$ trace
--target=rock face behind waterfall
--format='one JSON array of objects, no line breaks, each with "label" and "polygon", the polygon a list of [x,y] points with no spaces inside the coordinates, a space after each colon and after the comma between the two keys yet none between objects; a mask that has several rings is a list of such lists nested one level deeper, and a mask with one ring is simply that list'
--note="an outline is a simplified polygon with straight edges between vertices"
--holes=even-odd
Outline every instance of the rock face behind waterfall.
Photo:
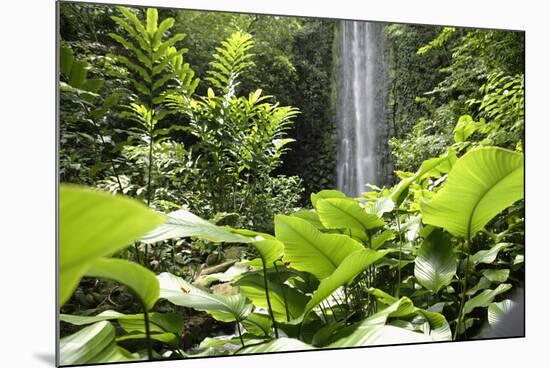
[{"label": "rock face behind waterfall", "polygon": [[366,183],[374,184],[380,186],[387,184],[391,175],[391,168],[388,158],[389,151],[387,142],[391,132],[386,113],[388,77],[386,38],[383,24],[366,22],[341,21],[339,31],[339,52],[338,71],[339,75],[337,113],[338,133],[337,183],[339,189],[352,196],[358,196],[363,192],[368,190]]}]

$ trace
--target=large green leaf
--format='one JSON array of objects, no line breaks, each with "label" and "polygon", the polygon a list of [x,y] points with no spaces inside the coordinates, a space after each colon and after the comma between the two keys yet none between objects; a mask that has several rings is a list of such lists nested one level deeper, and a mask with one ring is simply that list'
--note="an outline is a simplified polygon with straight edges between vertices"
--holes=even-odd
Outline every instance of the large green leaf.
[{"label": "large green leaf", "polygon": [[429,335],[411,331],[410,330],[389,325],[385,325],[365,323],[357,328],[353,333],[336,341],[330,345],[326,346],[329,348],[350,347],[397,344],[429,342],[435,341]]},{"label": "large green leaf", "polygon": [[370,243],[370,247],[375,250],[379,248],[384,245],[387,241],[395,239],[396,235],[393,231],[389,230],[385,230],[379,234],[372,236]]},{"label": "large green leaf", "polygon": [[[178,338],[175,334],[171,333],[161,332],[156,333],[150,333],[149,337],[153,340],[159,341],[164,343],[174,345],[178,342]],[[130,340],[144,340],[148,339],[147,333],[142,332],[136,332],[124,335],[116,338],[117,343],[118,342]]]},{"label": "large green leaf", "polygon": [[474,121],[471,116],[467,115],[462,115],[459,119],[454,129],[454,139],[456,143],[466,142],[469,137],[477,130],[480,125],[479,123]]},{"label": "large green leaf", "polygon": [[367,202],[365,205],[366,212],[377,215],[378,217],[382,217],[385,213],[390,212],[394,209],[395,205],[394,201],[389,197],[381,197],[374,201]]},{"label": "large green leaf", "polygon": [[247,243],[252,242],[253,238],[238,235],[223,227],[215,225],[185,210],[177,210],[167,215],[169,220],[143,236],[140,240],[145,243],[149,244],[169,239],[174,239],[188,237],[196,237],[214,242]]},{"label": "large green leaf", "polygon": [[115,329],[108,321],[102,321],[86,327],[71,335],[60,339],[60,365],[95,364],[101,363],[131,361],[139,359],[139,355],[130,353],[115,344]]},{"label": "large green leaf", "polygon": [[89,65],[86,61],[74,60],[72,64],[69,80],[69,85],[79,89],[83,86],[84,83],[87,78],[88,68],[89,70]]},{"label": "large green leaf", "polygon": [[[276,320],[286,321],[286,309],[288,306],[289,317],[293,319],[298,317],[302,314],[309,299],[306,295],[284,283],[287,277],[279,276],[274,269],[270,269],[267,273],[267,278],[271,307]],[[264,277],[262,271],[248,272],[232,284],[239,286],[240,292],[251,300],[254,305],[266,309],[268,308],[264,286]]]},{"label": "large green leaf", "polygon": [[290,266],[298,270],[309,272],[320,279],[330,276],[347,256],[355,251],[363,249],[363,246],[358,242],[345,235],[337,234],[323,234],[307,221],[300,218],[278,215],[275,220],[275,232],[277,239],[284,243],[284,260],[290,262]]},{"label": "large green leaf", "polygon": [[502,317],[512,309],[515,303],[508,299],[499,302],[495,302],[490,304],[488,308],[488,323],[493,326],[497,325],[501,321]]},{"label": "large green leaf", "polygon": [[376,215],[371,213],[367,213],[356,201],[346,198],[330,198],[317,200],[315,206],[321,222],[326,229],[343,229],[349,231],[351,236],[364,240],[368,239],[367,231],[384,226],[385,222]]},{"label": "large green leaf", "polygon": [[313,295],[311,299],[306,306],[304,312],[304,317],[316,306],[329,296],[340,287],[349,283],[361,272],[381,258],[390,251],[376,251],[369,249],[363,249],[352,253],[341,262],[341,263],[331,275],[321,280],[320,285]]},{"label": "large green leaf", "polygon": [[314,347],[303,342],[299,340],[290,338],[282,337],[283,338],[274,339],[266,343],[243,348],[236,353],[239,354],[253,354],[273,352],[300,351],[316,349]]},{"label": "large green leaf", "polygon": [[85,274],[86,276],[109,279],[120,283],[132,289],[141,299],[147,309],[151,309],[156,302],[159,296],[159,283],[156,277],[155,273],[138,264],[121,259],[107,258],[100,258],[92,262]]},{"label": "large green leaf", "polygon": [[317,193],[313,193],[310,195],[311,203],[312,203],[315,208],[317,204],[317,201],[321,199],[336,198],[348,198],[343,192],[336,190],[322,190]]},{"label": "large green leaf", "polygon": [[487,278],[483,277],[481,277],[478,282],[475,286],[466,291],[466,296],[470,296],[474,295],[481,290],[487,289],[487,288],[491,287],[492,283]]},{"label": "large green leaf", "polygon": [[457,267],[457,258],[455,254],[449,236],[440,229],[436,229],[430,233],[423,242],[415,259],[415,263],[414,274],[419,283],[427,289],[436,293],[443,287],[448,285],[456,273]]},{"label": "large green leaf", "polygon": [[512,285],[510,284],[499,284],[494,290],[488,289],[489,290],[484,290],[480,293],[466,302],[464,305],[463,311],[464,315],[469,313],[478,307],[488,307],[493,301],[496,296],[505,292],[511,289]]},{"label": "large green leaf", "polygon": [[446,184],[429,202],[420,204],[424,223],[444,228],[455,236],[467,239],[471,239],[494,217],[510,205],[523,198],[524,180],[523,154],[495,147],[481,147],[468,152],[456,162],[449,174]]},{"label": "large green leaf", "polygon": [[430,328],[429,335],[435,341],[449,341],[452,339],[452,335],[450,327],[446,319],[442,314],[415,307],[410,299],[406,297],[403,297],[399,300],[393,296],[386,293],[380,289],[372,288],[369,289],[369,293],[375,296],[381,305],[386,305],[387,307],[369,318],[370,323],[376,322],[381,323],[385,323],[388,317],[411,317],[411,315],[419,316],[429,324]]},{"label": "large green leaf", "polygon": [[61,47],[60,50],[60,73],[68,78],[70,75],[71,70],[74,59],[74,55],[72,49],[68,47]]},{"label": "large green leaf", "polygon": [[137,201],[121,196],[115,196],[72,185],[62,185],[60,189],[60,242],[59,257],[60,279],[60,304],[63,305],[70,296],[80,279],[84,275],[91,264],[100,257],[109,256],[130,244],[140,236],[164,221],[165,217],[152,211]]},{"label": "large green leaf", "polygon": [[265,262],[267,267],[271,267],[276,260],[280,259],[283,253],[283,243],[277,240],[274,236],[267,234],[244,229],[242,230],[233,230],[234,233],[248,237],[252,246],[257,250],[262,258]]},{"label": "large green leaf", "polygon": [[299,210],[301,211],[294,212],[291,216],[300,218],[305,220],[309,222],[315,227],[320,230],[324,229],[324,227],[319,218],[319,215],[313,210]]},{"label": "large green leaf", "polygon": [[418,170],[415,174],[400,181],[392,190],[390,197],[394,203],[398,206],[402,203],[406,196],[410,185],[416,181],[419,180],[435,171],[437,172],[444,171],[448,168],[453,166],[456,160],[456,156],[453,151],[449,150],[439,157],[426,160],[423,162]]},{"label": "large green leaf", "polygon": [[272,320],[269,315],[256,313],[251,313],[241,322],[242,324],[248,332],[254,335],[263,336],[269,336],[272,332]]},{"label": "large green leaf", "polygon": [[513,245],[512,243],[499,243],[486,250],[481,250],[477,252],[471,256],[471,260],[475,266],[476,265],[482,263],[489,264],[493,263],[498,255],[499,252],[504,249]]},{"label": "large green leaf", "polygon": [[160,284],[160,297],[166,299],[172,303],[180,306],[187,307],[206,312],[213,316],[216,319],[224,322],[241,321],[249,315],[253,307],[243,295],[215,295],[202,290],[192,285],[180,277],[164,272],[157,276]]},{"label": "large green leaf", "polygon": [[[125,314],[112,310],[106,310],[95,316],[84,316],[76,315],[60,314],[59,320],[65,322],[75,325],[86,325],[102,321],[116,320],[120,322],[129,320],[137,321],[142,326],[137,330],[144,331],[144,314]],[[179,335],[183,335],[184,322],[181,316],[174,313],[153,313],[155,312],[149,314],[151,330],[171,332]],[[127,323],[125,327],[129,326]],[[125,323],[122,322],[121,326]]]},{"label": "large green leaf", "polygon": [[482,275],[486,278],[492,282],[497,283],[501,283],[505,282],[508,278],[510,273],[510,269],[488,269],[482,271]]},{"label": "large green leaf", "polygon": [[59,319],[64,322],[70,323],[74,325],[86,325],[102,321],[114,320],[126,318],[139,318],[137,314],[132,315],[128,315],[112,310],[107,310],[95,316],[84,316],[76,315],[60,314]]}]

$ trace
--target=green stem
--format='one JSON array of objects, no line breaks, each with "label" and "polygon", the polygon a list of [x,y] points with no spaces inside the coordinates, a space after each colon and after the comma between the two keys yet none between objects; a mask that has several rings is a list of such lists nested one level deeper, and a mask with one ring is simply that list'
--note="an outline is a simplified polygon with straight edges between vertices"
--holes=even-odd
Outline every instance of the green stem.
[{"label": "green stem", "polygon": [[174,241],[172,239],[171,244],[171,252],[172,264],[175,265],[175,248],[176,246]]},{"label": "green stem", "polygon": [[328,318],[326,313],[323,307],[322,301],[320,304],[319,302],[319,307],[323,316],[325,323],[328,323]]},{"label": "green stem", "polygon": [[243,348],[245,347],[244,341],[243,339],[239,321],[237,321],[237,328],[239,336],[240,341]]},{"label": "green stem", "polygon": [[137,243],[134,243],[134,246],[136,254],[137,263],[140,264],[141,264],[140,258],[139,255],[139,251]]},{"label": "green stem", "polygon": [[332,313],[333,318],[336,323],[338,321],[337,318],[336,314],[332,306],[328,301],[327,299],[326,302]]},{"label": "green stem", "polygon": [[267,278],[267,271],[265,261],[263,257],[262,256],[262,261],[264,280],[264,287],[265,291],[266,299],[268,306],[269,313],[271,317],[274,330],[275,334],[275,337],[278,338],[278,334],[276,322],[274,316],[272,309],[270,300],[269,293]]},{"label": "green stem", "polygon": [[345,311],[345,317],[347,320],[348,314],[349,310],[348,312],[347,307],[345,310],[339,302],[337,298],[333,295],[332,294],[332,298],[338,307],[341,311]]},{"label": "green stem", "polygon": [[[123,187],[118,173],[116,168],[115,163],[112,157],[110,157],[109,160],[119,188],[120,193],[123,194]],[[99,126],[94,120],[95,119],[90,118],[89,120],[92,124],[96,130],[96,132],[100,139],[102,143],[103,149],[106,149],[107,147],[106,143],[103,137],[101,130]],[[86,110],[88,114],[89,116],[90,114],[90,110],[88,107]]]},{"label": "green stem", "polygon": [[149,258],[148,253],[148,248],[149,248],[148,244],[145,244],[144,247],[144,261],[144,267],[149,268],[148,261]]},{"label": "green stem", "polygon": [[152,180],[152,173],[153,151],[153,131],[154,129],[152,125],[152,121],[150,122],[151,126],[149,130],[149,139],[150,137],[149,146],[149,157],[148,168],[147,189],[147,206],[150,206],[150,204],[152,196],[152,190],[151,186]]},{"label": "green stem", "polygon": [[140,303],[142,307],[143,311],[145,328],[147,350],[148,360],[153,360],[152,347],[152,343],[150,331],[150,322],[149,317],[148,310],[145,304],[141,298],[134,292],[132,290],[132,292],[134,296]]},{"label": "green stem", "polygon": [[402,246],[402,238],[400,220],[399,211],[399,207],[397,210],[396,217],[399,239],[399,255],[397,268],[398,272],[397,284],[395,297],[399,299],[400,295],[401,273],[401,268]]},{"label": "green stem", "polygon": [[460,306],[456,329],[454,332],[453,341],[456,341],[458,336],[461,325],[463,325],[463,317],[464,319],[463,310],[465,302],[465,297],[467,289],[467,282],[469,274],[469,251],[467,251],[469,248],[469,235],[464,244],[463,251],[466,255],[466,267],[463,280],[462,281],[462,289]]},{"label": "green stem", "polygon": [[287,300],[286,295],[286,290],[284,289],[284,285],[280,277],[279,271],[276,262],[278,261],[274,261],[273,264],[275,268],[280,286],[281,287],[281,291],[283,298],[283,299],[285,306],[285,310],[287,322],[291,321],[290,320],[290,317]]},{"label": "green stem", "polygon": [[150,329],[149,315],[147,309],[143,303],[144,313],[144,317],[146,334],[147,348],[148,360],[153,360],[152,351],[152,342],[151,338]]},{"label": "green stem", "polygon": [[[153,92],[154,94],[153,88],[154,84],[153,75],[151,75],[151,80],[149,84],[149,104],[148,108],[152,110],[151,113],[151,117],[149,122],[149,157],[148,168],[147,191],[147,206],[149,207],[150,205],[152,194],[151,186],[152,178],[153,147],[154,136],[154,132],[155,128],[153,123],[154,119],[154,113]],[[153,55],[153,51],[152,47],[149,47],[148,52],[149,57],[150,65],[154,65]]]},{"label": "green stem", "polygon": [[344,293],[346,308],[348,310],[350,310],[349,300],[348,295],[348,286],[346,285],[344,285]]}]

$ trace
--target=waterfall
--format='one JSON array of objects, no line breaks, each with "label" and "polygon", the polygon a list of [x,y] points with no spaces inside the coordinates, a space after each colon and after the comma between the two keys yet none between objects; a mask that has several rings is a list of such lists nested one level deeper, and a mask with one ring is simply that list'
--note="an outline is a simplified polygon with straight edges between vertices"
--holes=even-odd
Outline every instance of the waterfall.
[{"label": "waterfall", "polygon": [[383,24],[360,21],[341,21],[340,28],[338,73],[339,79],[337,112],[338,130],[337,185],[340,190],[351,196],[358,196],[369,189],[364,184],[384,185],[387,180],[387,168],[385,163],[387,152],[387,141],[389,129],[386,114],[387,86],[386,42]]}]

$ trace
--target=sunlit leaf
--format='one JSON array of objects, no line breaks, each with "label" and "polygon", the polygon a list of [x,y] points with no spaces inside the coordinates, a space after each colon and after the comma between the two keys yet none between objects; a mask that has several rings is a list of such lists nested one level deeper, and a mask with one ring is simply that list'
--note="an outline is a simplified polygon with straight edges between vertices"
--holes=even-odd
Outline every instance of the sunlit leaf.
[{"label": "sunlit leaf", "polygon": [[505,314],[511,311],[515,303],[507,299],[500,302],[495,302],[490,304],[488,308],[488,323],[493,326],[497,325]]},{"label": "sunlit leaf", "polygon": [[69,298],[81,277],[85,274],[91,263],[101,257],[109,256],[117,251],[126,247],[140,236],[166,220],[163,216],[152,211],[137,201],[121,196],[115,196],[72,185],[62,185],[60,189],[60,247],[59,251],[60,283],[60,300],[61,306]]},{"label": "sunlit leaf", "polygon": [[146,244],[150,244],[169,239],[175,239],[189,237],[195,237],[215,242],[244,243],[253,242],[252,238],[235,234],[228,229],[213,224],[185,210],[178,210],[167,215],[168,219],[166,222],[143,236],[140,240]]},{"label": "sunlit leaf", "polygon": [[407,329],[397,327],[388,325],[372,324],[366,323],[357,327],[353,333],[327,346],[327,348],[368,346],[379,345],[386,345],[410,343],[430,342],[434,341],[429,335],[411,331]]},{"label": "sunlit leaf", "polygon": [[91,277],[103,278],[119,282],[133,290],[141,299],[144,303],[147,309],[151,309],[156,302],[159,296],[159,284],[155,274],[141,265],[121,259],[107,258],[100,258],[91,263],[85,275]]},{"label": "sunlit leaf", "polygon": [[269,234],[247,230],[233,230],[234,233],[248,237],[250,245],[254,247],[259,253],[262,258],[266,263],[266,267],[271,267],[274,262],[282,257],[283,251],[283,243],[275,238],[275,237]]},{"label": "sunlit leaf", "polygon": [[278,215],[275,220],[275,232],[277,239],[284,243],[284,260],[290,263],[290,267],[311,273],[319,279],[322,279],[331,275],[341,262],[350,254],[355,251],[363,249],[362,245],[356,241],[345,235],[337,234],[323,234],[307,221],[300,218]]},{"label": "sunlit leaf", "polygon": [[510,205],[523,198],[523,182],[524,178],[523,155],[519,153],[495,147],[481,147],[468,152],[457,161],[450,172],[444,187],[428,202],[420,204],[424,223],[444,228],[455,236],[468,239],[472,238],[494,217]]},{"label": "sunlit leaf", "polygon": [[86,327],[73,334],[60,339],[60,365],[95,364],[113,362],[121,362],[135,360],[139,359],[139,355],[130,353],[122,348],[116,345],[115,338],[115,329],[108,321],[102,321]]},{"label": "sunlit leaf", "polygon": [[357,237],[365,241],[368,237],[367,232],[373,229],[384,226],[385,222],[376,215],[366,212],[358,203],[351,199],[343,198],[330,198],[317,200],[315,206],[321,222],[325,228],[332,229],[341,229],[349,231],[349,235]]},{"label": "sunlit leaf", "polygon": [[243,348],[236,353],[239,354],[252,354],[272,352],[297,351],[302,351],[315,349],[314,347],[303,342],[299,340],[283,337],[278,339],[274,339],[266,343]]},{"label": "sunlit leaf", "polygon": [[[296,318],[302,314],[309,299],[306,295],[284,283],[288,277],[279,276],[273,268],[269,270],[267,280],[271,306],[274,315],[277,320],[286,321],[286,307],[288,309],[290,319]],[[263,271],[256,271],[245,274],[232,284],[239,286],[240,292],[251,300],[254,305],[263,308],[267,310],[268,306],[265,293]]]},{"label": "sunlit leaf", "polygon": [[494,262],[496,258],[500,251],[508,247],[512,246],[512,243],[498,243],[488,250],[481,250],[477,252],[472,256],[471,255],[471,260],[474,265],[481,264],[481,263],[490,264]]},{"label": "sunlit leaf", "polygon": [[312,309],[329,296],[340,287],[350,283],[356,276],[370,265],[381,259],[389,251],[374,251],[370,249],[364,249],[352,253],[341,262],[341,263],[331,275],[321,280],[321,282],[318,288],[313,295],[311,299],[305,307],[304,316],[306,316]]},{"label": "sunlit leaf", "polygon": [[505,282],[508,278],[510,273],[510,269],[488,269],[482,271],[483,276],[492,282],[497,283],[501,283]]},{"label": "sunlit leaf", "polygon": [[172,303],[181,306],[207,312],[216,319],[224,322],[241,321],[249,315],[252,309],[252,306],[243,295],[215,295],[202,290],[192,285],[180,277],[164,272],[157,276],[160,284],[160,298],[166,299]]},{"label": "sunlit leaf", "polygon": [[493,290],[489,289],[483,291],[479,294],[467,301],[464,305],[463,313],[465,315],[469,313],[478,307],[488,307],[493,301],[496,296],[505,292],[512,288],[512,284],[500,284]]}]

